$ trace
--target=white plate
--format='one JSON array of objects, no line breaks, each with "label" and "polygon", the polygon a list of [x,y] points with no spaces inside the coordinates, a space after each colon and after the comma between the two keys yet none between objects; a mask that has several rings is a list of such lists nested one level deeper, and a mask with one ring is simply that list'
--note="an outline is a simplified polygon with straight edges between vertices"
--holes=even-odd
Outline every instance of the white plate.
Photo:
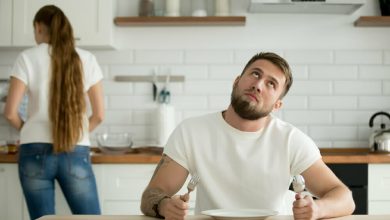
[{"label": "white plate", "polygon": [[279,213],[276,211],[264,209],[214,209],[216,210],[212,210],[202,211],[201,214],[207,215],[213,217],[218,220],[225,220],[240,219],[244,219],[259,220],[264,219],[269,216],[277,215]]}]

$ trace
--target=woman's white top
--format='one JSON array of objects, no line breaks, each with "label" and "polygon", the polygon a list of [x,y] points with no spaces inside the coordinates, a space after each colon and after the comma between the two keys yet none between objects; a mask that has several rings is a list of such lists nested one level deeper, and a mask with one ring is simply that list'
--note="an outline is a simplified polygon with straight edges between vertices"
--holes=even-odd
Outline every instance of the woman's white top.
[{"label": "woman's white top", "polygon": [[[20,140],[21,144],[28,143],[35,143],[39,142],[46,143],[52,143],[51,122],[50,124],[48,108],[50,83],[51,75],[51,67],[50,49],[49,45],[45,43],[42,43],[34,47],[23,51],[18,57],[13,68],[11,75],[12,76],[22,81],[27,87],[26,92],[28,97],[27,118],[20,134]],[[102,72],[96,60],[95,56],[91,53],[82,49],[76,48],[76,50],[82,62],[84,78],[84,85],[85,97],[87,98],[86,92],[103,78]],[[90,145],[88,124],[88,117],[86,113],[83,122],[84,124],[83,135],[78,144],[81,145]]]}]

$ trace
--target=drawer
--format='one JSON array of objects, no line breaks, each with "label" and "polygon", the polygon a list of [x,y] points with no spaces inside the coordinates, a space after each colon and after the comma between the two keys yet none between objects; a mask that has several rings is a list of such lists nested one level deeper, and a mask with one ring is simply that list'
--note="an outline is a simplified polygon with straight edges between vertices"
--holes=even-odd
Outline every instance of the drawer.
[{"label": "drawer", "polygon": [[390,205],[390,201],[369,201],[368,206],[368,214],[371,215],[386,215],[390,214],[390,208],[389,210]]}]

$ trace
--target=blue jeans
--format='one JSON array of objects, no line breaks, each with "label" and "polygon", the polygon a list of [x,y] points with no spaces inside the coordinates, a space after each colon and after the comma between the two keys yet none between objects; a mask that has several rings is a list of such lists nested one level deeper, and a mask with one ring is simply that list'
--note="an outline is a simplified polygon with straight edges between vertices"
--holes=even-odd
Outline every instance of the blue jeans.
[{"label": "blue jeans", "polygon": [[73,214],[101,214],[100,209],[95,178],[90,161],[89,146],[76,146],[73,152],[54,154],[52,151],[52,144],[44,143],[30,143],[20,145],[19,166],[19,177],[31,219],[35,219],[44,215],[55,214],[55,183],[55,178],[60,186],[70,208]]}]

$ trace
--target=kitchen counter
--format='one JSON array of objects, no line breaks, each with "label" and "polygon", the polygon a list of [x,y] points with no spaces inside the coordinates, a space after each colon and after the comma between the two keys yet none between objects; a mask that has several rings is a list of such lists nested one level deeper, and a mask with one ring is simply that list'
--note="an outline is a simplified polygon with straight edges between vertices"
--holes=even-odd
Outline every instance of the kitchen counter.
[{"label": "kitchen counter", "polygon": [[[351,149],[320,149],[324,162],[329,164],[348,163],[352,164],[355,163],[390,163],[390,154],[371,153],[366,149],[358,149],[353,148]],[[103,163],[112,164],[154,164],[159,162],[161,157],[161,150],[141,151],[134,153],[117,155],[113,155],[103,154],[94,148],[92,148],[91,159],[93,164],[99,164]],[[0,163],[16,163],[18,156],[17,154],[0,154]]]},{"label": "kitchen counter", "polygon": [[[153,220],[158,218],[147,217],[140,215],[134,215],[122,216],[118,215],[104,216],[100,215],[100,216],[87,215],[71,216],[56,216],[50,215],[52,216],[45,216],[38,219],[39,220]],[[366,215],[353,215],[337,218],[332,218],[332,220],[386,220],[390,219],[390,215],[372,215],[374,216]],[[216,220],[209,216],[201,215],[190,215],[186,217],[186,220]],[[273,216],[265,218],[267,220],[294,220],[293,216],[285,216],[279,215],[281,216]],[[248,218],[234,218],[237,219],[250,219]]]}]

